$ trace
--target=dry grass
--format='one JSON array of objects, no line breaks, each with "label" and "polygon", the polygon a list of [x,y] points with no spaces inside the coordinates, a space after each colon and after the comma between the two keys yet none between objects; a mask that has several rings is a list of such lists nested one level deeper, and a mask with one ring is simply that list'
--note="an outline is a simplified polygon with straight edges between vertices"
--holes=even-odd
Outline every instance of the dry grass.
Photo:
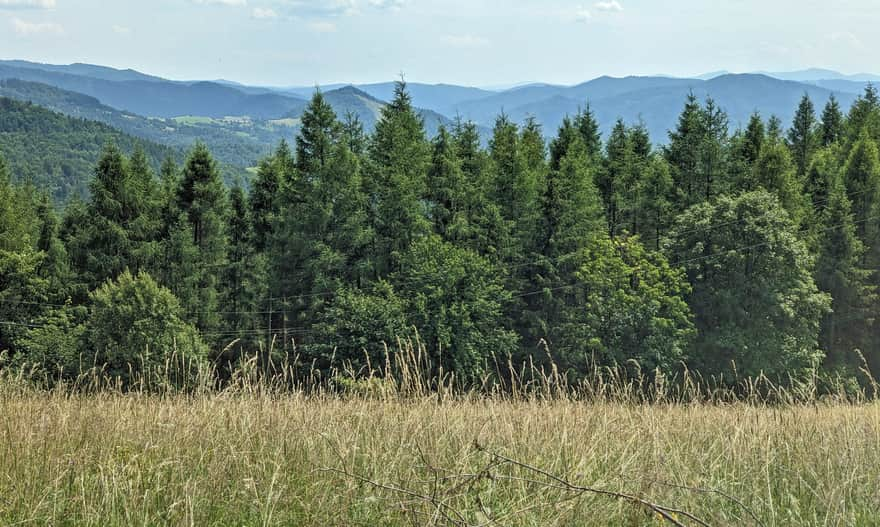
[{"label": "dry grass", "polygon": [[[556,400],[461,397],[439,401],[436,396],[368,398],[243,390],[192,395],[42,392],[7,385],[0,390],[0,525],[361,525],[365,526],[434,525],[575,526],[672,524],[655,512],[612,496],[576,492],[533,470],[497,460],[493,453],[540,468],[573,484],[626,493],[693,514],[711,525],[880,525],[880,405],[827,403],[775,406],[748,404],[644,404]],[[671,518],[683,525],[698,525],[679,513]]]}]

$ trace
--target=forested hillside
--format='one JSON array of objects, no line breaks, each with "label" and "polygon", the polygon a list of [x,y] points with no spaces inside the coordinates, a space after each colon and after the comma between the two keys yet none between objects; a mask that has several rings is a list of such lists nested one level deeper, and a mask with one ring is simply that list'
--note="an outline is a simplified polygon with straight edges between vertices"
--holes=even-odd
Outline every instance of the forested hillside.
[{"label": "forested hillside", "polygon": [[[497,117],[487,149],[482,146],[476,124],[459,120],[430,137],[402,82],[369,135],[356,119],[338,117],[320,91],[312,97],[292,146],[283,141],[258,167],[249,190],[226,188],[209,148],[197,144],[180,167],[168,159],[157,173],[141,151],[129,156],[111,145],[94,165],[89,200],[68,206],[61,217],[36,194],[2,177],[0,260],[0,348],[10,350],[13,363],[46,372],[51,379],[77,374],[80,355],[92,357],[108,371],[127,379],[133,363],[142,367],[176,358],[212,362],[222,375],[254,352],[262,368],[288,360],[311,366],[311,374],[342,369],[364,376],[387,361],[385,344],[410,337],[424,344],[431,373],[453,377],[458,385],[484,386],[517,376],[521,363],[558,371],[575,381],[599,366],[618,366],[633,376],[676,376],[684,367],[723,384],[760,375],[786,385],[819,375],[820,386],[842,379],[851,386],[869,382],[863,372],[880,368],[880,345],[874,325],[880,258],[880,97],[870,86],[845,115],[838,101],[801,98],[790,124],[755,114],[745,128],[731,131],[726,112],[716,101],[689,96],[662,148],[644,126],[620,121],[604,138],[592,109],[567,116],[548,144],[538,122]],[[5,105],[26,116],[43,110],[6,100]],[[21,161],[12,158],[12,180],[21,181]],[[80,122],[51,114],[63,129]]]},{"label": "forested hillside", "polygon": [[271,150],[271,145],[294,133],[296,123],[283,121],[256,123],[249,119],[221,119],[182,117],[176,119],[150,118],[119,110],[103,104],[93,97],[79,93],[63,90],[50,85],[13,79],[0,80],[0,95],[22,101],[30,102],[71,116],[101,122],[133,136],[182,150],[188,149],[199,140],[210,145],[214,154],[225,166],[227,172],[241,173],[242,169],[255,165],[257,160]]},{"label": "forested hillside", "polygon": [[17,181],[30,183],[60,203],[66,201],[73,196],[86,196],[88,189],[88,183],[105,144],[113,143],[130,154],[137,146],[144,150],[151,165],[157,168],[166,156],[181,157],[180,153],[168,147],[133,137],[110,127],[96,122],[68,117],[35,105],[0,97],[0,153],[5,159]]}]

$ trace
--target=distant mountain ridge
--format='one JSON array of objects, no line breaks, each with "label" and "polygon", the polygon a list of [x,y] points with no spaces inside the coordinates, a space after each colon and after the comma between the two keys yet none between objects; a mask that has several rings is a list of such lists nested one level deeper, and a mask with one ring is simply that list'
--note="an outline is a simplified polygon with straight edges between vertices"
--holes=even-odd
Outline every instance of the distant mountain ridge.
[{"label": "distant mountain ridge", "polygon": [[[868,74],[846,75],[830,70],[812,69],[797,72],[736,74],[721,71],[692,78],[656,76],[601,77],[572,86],[532,83],[497,91],[446,84],[407,83],[415,106],[419,108],[429,134],[435,133],[439,125],[450,125],[457,116],[478,123],[485,140],[497,116],[503,112],[519,123],[532,115],[543,125],[545,136],[552,136],[565,116],[589,105],[596,114],[602,131],[607,133],[619,118],[629,123],[644,122],[656,143],[665,142],[689,92],[703,99],[710,96],[729,114],[731,129],[743,126],[754,111],[789,122],[802,95],[807,93],[819,109],[833,93],[846,110],[869,82],[880,77]],[[251,152],[266,152],[271,146],[267,142],[292,137],[302,112],[316,87],[280,87],[248,86],[232,81],[171,81],[138,72],[83,64],[60,66],[14,61],[0,61],[0,78],[21,78],[92,96],[105,106],[147,118],[175,119],[175,123],[196,127],[195,134],[210,132],[226,141],[238,134],[243,144],[260,144]],[[368,130],[372,129],[385,102],[393,96],[394,82],[359,85],[336,84],[320,87],[341,119],[349,112],[358,116]]]}]

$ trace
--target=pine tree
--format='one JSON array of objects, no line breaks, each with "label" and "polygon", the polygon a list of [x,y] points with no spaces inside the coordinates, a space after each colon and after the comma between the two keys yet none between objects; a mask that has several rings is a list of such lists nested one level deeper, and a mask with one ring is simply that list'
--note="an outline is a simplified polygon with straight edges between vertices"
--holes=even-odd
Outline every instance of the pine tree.
[{"label": "pine tree", "polygon": [[229,210],[225,188],[215,161],[204,144],[199,143],[191,151],[184,166],[177,199],[180,212],[185,216],[192,236],[192,245],[198,252],[198,259],[196,263],[198,280],[197,298],[192,301],[197,304],[196,324],[200,330],[206,332],[216,331],[219,327],[220,319],[218,314],[220,281],[226,261],[227,240],[226,223]]},{"label": "pine tree", "polygon": [[327,163],[333,149],[342,136],[342,125],[337,121],[335,113],[330,105],[324,98],[320,90],[316,91],[301,118],[302,124],[296,139],[296,167],[301,177],[306,179],[320,171]]},{"label": "pine tree", "polygon": [[607,142],[604,166],[596,175],[596,186],[604,203],[609,235],[614,238],[619,231],[632,228],[631,218],[624,218],[624,194],[627,188],[626,184],[631,183],[634,160],[634,155],[628,131],[622,119],[618,119]]},{"label": "pine tree", "polygon": [[434,230],[444,240],[456,244],[470,238],[472,227],[469,222],[467,207],[467,196],[469,191],[462,168],[462,163],[458,157],[453,137],[442,125],[433,144],[432,162],[428,174],[428,197],[430,205],[430,216],[434,226]]},{"label": "pine tree", "polygon": [[[543,294],[529,294],[525,299],[526,305],[523,309],[521,325],[526,336],[527,343],[536,343],[541,339],[546,339],[552,346],[557,337],[560,326],[570,309],[576,309],[571,291],[564,288],[575,282],[576,254],[596,237],[605,235],[607,228],[602,201],[594,182],[596,170],[595,160],[590,158],[580,138],[575,136],[557,170],[550,170],[541,203],[542,209],[537,253],[524,286],[528,292],[543,291]],[[565,129],[561,129],[559,134],[566,134]]]},{"label": "pine tree", "polygon": [[639,227],[638,232],[647,248],[658,252],[661,247],[661,241],[674,219],[672,198],[674,189],[668,163],[660,156],[652,156],[645,170],[640,186],[639,199],[635,208]]},{"label": "pine tree", "polygon": [[798,176],[802,180],[805,176],[817,145],[816,130],[816,118],[814,106],[808,95],[804,94],[799,105],[788,133],[788,145],[791,150]]},{"label": "pine tree", "polygon": [[758,187],[762,188],[772,193],[776,196],[795,222],[800,222],[806,211],[806,205],[802,190],[802,186],[798,179],[790,151],[781,141],[769,140],[764,146],[760,157],[754,169],[755,173],[755,181]]},{"label": "pine tree", "polygon": [[852,145],[859,141],[864,130],[875,142],[880,140],[880,97],[877,90],[873,85],[869,84],[865,89],[864,93],[857,99],[850,109],[847,117],[846,124],[847,144]]},{"label": "pine tree", "polygon": [[700,105],[695,95],[691,93],[687,98],[684,108],[678,119],[676,129],[669,132],[669,141],[666,151],[666,158],[673,170],[673,175],[677,196],[678,209],[682,210],[697,202],[698,182],[699,154],[704,134],[704,123],[702,118]]},{"label": "pine tree", "polygon": [[819,133],[819,137],[821,146],[827,147],[841,139],[844,133],[844,118],[839,104],[835,96],[832,93],[823,111]]},{"label": "pine tree", "polygon": [[59,238],[59,220],[48,195],[44,195],[37,209],[37,216],[40,220],[41,225],[36,247],[38,251],[43,252],[43,257],[38,267],[38,273],[47,283],[48,300],[52,303],[63,304],[70,299],[71,288],[75,286],[75,277],[72,270],[66,248]]},{"label": "pine tree", "polygon": [[861,365],[861,360],[855,350],[869,351],[868,325],[872,320],[871,305],[876,300],[874,289],[870,284],[871,273],[862,267],[864,246],[857,236],[850,204],[844,185],[838,176],[831,182],[816,266],[816,282],[821,290],[832,295],[832,310],[823,319],[819,343],[827,353],[826,365],[830,367],[843,367],[848,369],[850,374],[856,373]]},{"label": "pine tree", "polygon": [[76,238],[69,242],[68,247],[72,263],[90,291],[108,279],[113,279],[126,269],[136,272],[149,267],[153,261],[157,250],[155,243],[158,227],[154,219],[154,197],[144,193],[154,191],[153,176],[142,153],[136,153],[135,173],[130,163],[116,146],[111,144],[107,146],[95,169],[94,176],[90,184],[91,198],[87,206],[85,224],[79,226]]},{"label": "pine tree", "polygon": [[599,124],[591,107],[588,103],[586,108],[578,112],[574,119],[574,125],[577,129],[583,142],[589,156],[594,157],[600,156],[602,152],[602,145],[601,134],[599,130]]},{"label": "pine tree", "polygon": [[430,161],[430,147],[425,135],[423,122],[414,109],[405,82],[399,81],[396,86],[393,101],[382,109],[381,117],[376,126],[369,150],[371,163],[369,169],[370,184],[371,222],[375,238],[373,246],[373,258],[378,276],[385,276],[397,268],[399,258],[412,242],[430,232],[430,224],[426,217],[423,202],[426,192],[426,178],[428,165]]},{"label": "pine tree", "polygon": [[745,132],[742,151],[744,159],[751,167],[757,162],[760,157],[763,145],[766,138],[764,123],[759,114],[755,111],[751,116]]},{"label": "pine tree", "polygon": [[365,132],[364,127],[362,122],[356,113],[349,111],[345,114],[345,119],[342,123],[342,140],[350,151],[357,156],[361,156],[366,152],[368,143],[368,138]]},{"label": "pine tree", "polygon": [[261,160],[258,167],[256,176],[252,182],[249,197],[249,206],[252,225],[254,248],[259,252],[264,252],[268,249],[273,230],[280,213],[282,193],[282,165],[279,160],[284,159],[289,150],[286,142],[282,140],[273,156]]},{"label": "pine tree", "polygon": [[877,222],[871,218],[876,214],[878,203],[880,199],[880,160],[876,143],[865,129],[852,147],[844,169],[844,181],[855,218],[858,237],[871,249],[875,247],[874,239],[875,229],[871,228]]},{"label": "pine tree", "polygon": [[227,228],[228,236],[228,263],[222,274],[222,285],[221,304],[223,308],[223,340],[231,342],[237,340],[235,346],[225,346],[225,355],[217,361],[223,368],[230,364],[234,367],[244,353],[257,349],[263,318],[260,313],[263,301],[268,295],[265,258],[254,249],[252,223],[250,216],[250,209],[244,192],[240,186],[234,186],[230,193],[230,211]]}]

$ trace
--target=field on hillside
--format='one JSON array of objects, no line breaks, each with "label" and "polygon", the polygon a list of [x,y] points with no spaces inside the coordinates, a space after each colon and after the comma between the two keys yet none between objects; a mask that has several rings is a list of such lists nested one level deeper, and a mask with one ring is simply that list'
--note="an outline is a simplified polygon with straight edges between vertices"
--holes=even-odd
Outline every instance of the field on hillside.
[{"label": "field on hillside", "polygon": [[200,525],[404,526],[408,525],[523,526],[761,525],[766,526],[877,525],[880,506],[880,404],[848,405],[827,403],[781,406],[737,404],[636,404],[539,399],[512,401],[501,398],[415,399],[234,393],[154,396],[131,394],[75,395],[5,388],[0,393],[0,525]]}]

